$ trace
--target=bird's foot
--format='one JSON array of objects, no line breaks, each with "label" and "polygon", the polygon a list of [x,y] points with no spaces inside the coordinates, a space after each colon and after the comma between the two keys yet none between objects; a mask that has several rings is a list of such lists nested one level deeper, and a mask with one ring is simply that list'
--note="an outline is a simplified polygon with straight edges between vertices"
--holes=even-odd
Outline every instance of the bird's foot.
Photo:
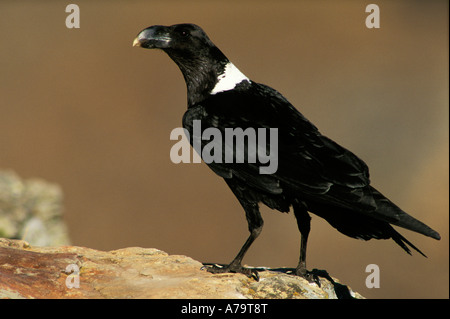
[{"label": "bird's foot", "polygon": [[243,267],[239,264],[236,265],[232,263],[233,264],[226,265],[210,264],[204,263],[202,269],[214,274],[227,273],[240,273],[245,275],[250,278],[254,278],[257,281],[259,281],[259,276],[257,270]]},{"label": "bird's foot", "polygon": [[327,279],[334,286],[334,290],[338,299],[351,299],[355,298],[351,294],[350,290],[347,286],[334,281],[332,277],[328,273],[326,270],[313,269],[312,271],[308,271],[305,267],[299,267],[295,268],[294,275],[302,277],[309,281],[310,283],[315,282],[320,288],[321,286],[319,277]]},{"label": "bird's foot", "polygon": [[315,283],[319,286],[317,287],[321,287],[319,276],[321,276],[321,271],[316,269],[311,270],[313,271],[309,271],[304,267],[298,267],[294,270],[293,274],[297,276],[301,277],[305,279],[309,282],[311,283]]}]

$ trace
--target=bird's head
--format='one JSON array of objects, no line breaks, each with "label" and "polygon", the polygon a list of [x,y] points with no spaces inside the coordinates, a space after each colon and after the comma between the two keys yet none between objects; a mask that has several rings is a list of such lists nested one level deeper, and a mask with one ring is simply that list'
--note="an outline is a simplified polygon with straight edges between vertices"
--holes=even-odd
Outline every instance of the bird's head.
[{"label": "bird's head", "polygon": [[214,44],[200,27],[194,24],[177,24],[169,26],[155,25],[147,28],[141,31],[134,40],[133,45],[148,49],[160,49],[167,53],[172,60],[177,64],[182,72],[186,82],[188,90],[188,97],[190,105],[204,98],[214,87],[218,80],[218,76],[223,73],[226,65],[229,61],[226,57]]},{"label": "bird's head", "polygon": [[161,49],[165,51],[171,56],[171,53],[187,55],[209,55],[209,51],[215,46],[204,31],[198,26],[194,24],[177,24],[170,26],[154,25],[141,31],[134,40],[133,45],[148,49]]}]

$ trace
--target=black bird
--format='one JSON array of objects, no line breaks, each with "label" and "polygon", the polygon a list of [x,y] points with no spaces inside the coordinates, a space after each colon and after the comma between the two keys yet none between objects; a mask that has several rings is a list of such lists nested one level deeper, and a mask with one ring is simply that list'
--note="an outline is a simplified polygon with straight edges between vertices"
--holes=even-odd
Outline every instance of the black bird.
[{"label": "black bird", "polygon": [[[362,240],[391,238],[410,255],[409,246],[421,254],[425,255],[390,225],[396,225],[439,240],[440,234],[403,211],[370,185],[368,167],[360,158],[325,136],[278,92],[270,87],[252,81],[239,71],[213,43],[199,26],[192,24],[178,24],[170,26],[155,25],[142,30],[135,39],[133,45],[149,49],[162,49],[179,66],[187,86],[188,109],[183,118],[183,127],[189,132],[191,144],[201,136],[193,136],[193,120],[200,120],[202,133],[208,128],[216,128],[225,134],[225,128],[278,128],[278,157],[277,170],[270,174],[261,174],[259,170],[262,166],[261,162],[228,163],[224,160],[207,163],[212,170],[224,179],[244,209],[249,229],[250,235],[237,255],[229,265],[221,268],[216,266],[209,268],[209,272],[239,272],[252,277],[252,271],[243,267],[241,263],[246,252],[262,230],[263,222],[259,209],[260,202],[281,212],[288,212],[292,206],[301,235],[300,256],[295,274],[311,280],[313,275],[306,268],[306,250],[311,218],[307,212],[313,213],[327,220],[329,224],[345,235]],[[248,155],[250,145],[246,144],[240,151]],[[274,145],[266,141],[268,149]],[[202,148],[207,143],[202,140]]]}]

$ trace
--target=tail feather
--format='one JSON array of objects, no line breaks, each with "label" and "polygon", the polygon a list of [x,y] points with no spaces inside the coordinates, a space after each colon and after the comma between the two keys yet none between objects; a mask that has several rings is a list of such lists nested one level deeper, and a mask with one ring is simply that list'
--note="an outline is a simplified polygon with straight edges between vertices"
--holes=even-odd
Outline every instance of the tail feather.
[{"label": "tail feather", "polygon": [[[315,205],[309,205],[309,211],[323,218],[332,226],[342,233],[350,237],[364,240],[377,239],[392,239],[406,252],[411,255],[411,248],[421,254],[422,256],[427,257],[424,253],[408,240],[395,230],[393,226],[386,221],[380,218],[375,218],[368,214],[362,214],[357,211],[348,210],[341,207],[331,207],[316,203]],[[404,227],[409,229],[411,227]]]},{"label": "tail feather", "polygon": [[393,229],[394,233],[392,236],[392,239],[402,248],[410,255],[412,255],[408,245],[419,253],[423,256],[427,258],[427,256],[420,250],[414,245],[399,233]]},{"label": "tail feather", "polygon": [[417,232],[429,237],[439,240],[441,239],[441,237],[438,232],[437,232],[422,222],[416,219],[408,214],[402,210],[374,188],[372,188],[373,195],[377,205],[376,214],[372,217],[383,220],[387,217],[390,219],[384,220],[396,226],[402,227],[409,230]]}]

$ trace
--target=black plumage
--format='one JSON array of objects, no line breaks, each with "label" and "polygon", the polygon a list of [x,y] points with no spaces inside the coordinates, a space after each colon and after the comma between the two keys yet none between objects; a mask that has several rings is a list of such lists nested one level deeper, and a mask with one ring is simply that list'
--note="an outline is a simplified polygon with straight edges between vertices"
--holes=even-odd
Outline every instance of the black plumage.
[{"label": "black plumage", "polygon": [[[440,234],[403,211],[370,185],[368,166],[357,156],[325,136],[277,91],[265,85],[254,82],[243,75],[210,40],[201,28],[190,23],[170,26],[152,26],[140,32],[133,44],[146,48],[158,48],[166,52],[179,67],[187,84],[188,108],[183,118],[183,127],[189,130],[191,145],[194,139],[193,124],[196,119],[201,121],[202,132],[208,128],[216,128],[224,133],[226,128],[267,128],[278,128],[278,160],[276,173],[270,174],[260,174],[261,162],[228,163],[224,161],[208,163],[209,168],[224,179],[244,209],[248,223],[250,235],[236,258],[225,268],[210,267],[210,272],[241,272],[251,275],[251,271],[243,268],[241,262],[247,250],[262,230],[263,222],[259,209],[260,202],[282,212],[288,212],[292,206],[301,234],[300,260],[295,274],[309,278],[309,273],[306,269],[306,248],[310,225],[310,212],[323,218],[331,225],[345,235],[362,240],[391,238],[407,252],[412,248],[423,255],[421,251],[401,235],[391,225],[399,226],[440,240]],[[248,156],[248,144],[242,151]],[[202,140],[202,148],[209,142]],[[271,146],[267,140],[268,150]]]}]

